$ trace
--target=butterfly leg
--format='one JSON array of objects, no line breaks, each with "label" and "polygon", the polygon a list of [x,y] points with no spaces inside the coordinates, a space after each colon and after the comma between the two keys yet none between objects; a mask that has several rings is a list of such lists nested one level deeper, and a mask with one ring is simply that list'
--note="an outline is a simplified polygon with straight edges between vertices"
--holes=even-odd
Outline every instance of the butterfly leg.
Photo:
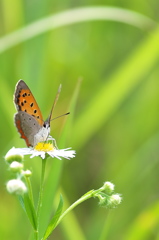
[{"label": "butterfly leg", "polygon": [[55,138],[53,138],[53,137],[49,135],[47,140],[52,140],[54,147],[58,150],[57,144]]}]

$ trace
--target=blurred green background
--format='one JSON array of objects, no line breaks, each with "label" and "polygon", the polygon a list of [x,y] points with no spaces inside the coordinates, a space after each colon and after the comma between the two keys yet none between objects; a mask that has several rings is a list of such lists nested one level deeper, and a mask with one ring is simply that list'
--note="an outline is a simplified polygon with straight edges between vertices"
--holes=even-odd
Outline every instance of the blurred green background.
[{"label": "blurred green background", "polygon": [[[31,227],[16,197],[8,194],[5,188],[6,181],[12,177],[3,159],[5,154],[12,146],[19,147],[25,147],[24,141],[20,139],[13,122],[15,110],[12,98],[17,80],[22,79],[28,84],[36,98],[44,117],[47,118],[60,82],[62,86],[62,91],[54,113],[54,117],[64,113],[72,109],[71,115],[52,122],[51,133],[56,139],[59,147],[71,147],[77,151],[76,157],[70,161],[66,160],[49,159],[47,164],[46,185],[44,204],[41,223],[43,231],[51,212],[50,207],[54,210],[55,204],[52,199],[56,194],[58,198],[61,191],[68,206],[89,190],[98,188],[106,181],[112,181],[116,186],[115,191],[122,194],[123,202],[118,208],[110,211],[99,207],[96,199],[91,199],[76,208],[73,214],[69,214],[53,233],[50,239],[67,240],[75,239],[80,240],[102,240],[159,239],[159,160],[159,66],[159,32],[157,28],[159,4],[157,0],[145,1],[132,0],[128,1],[96,1],[53,1],[49,0],[41,1],[31,0],[33,1],[16,0],[12,1],[0,0],[0,49],[0,83],[1,169],[0,194],[0,239],[13,240],[30,239]],[[80,15],[81,22],[57,28],[18,43],[13,46],[4,48],[6,41],[3,37],[21,28],[25,31],[25,27],[34,22],[57,13],[79,7],[98,6],[105,7],[111,6],[122,9],[132,10],[152,19],[154,23],[149,20],[145,21],[144,27],[140,27],[138,22],[136,27],[128,24],[126,16],[124,24],[118,21],[89,21],[82,22],[82,10]],[[36,201],[38,196],[41,165],[40,159],[35,159],[26,158],[25,166],[33,171],[32,181]],[[66,121],[65,140],[61,140],[65,121]],[[42,21],[37,24],[42,29]],[[135,26],[135,16],[132,21]],[[59,192],[55,194],[59,187]]]}]

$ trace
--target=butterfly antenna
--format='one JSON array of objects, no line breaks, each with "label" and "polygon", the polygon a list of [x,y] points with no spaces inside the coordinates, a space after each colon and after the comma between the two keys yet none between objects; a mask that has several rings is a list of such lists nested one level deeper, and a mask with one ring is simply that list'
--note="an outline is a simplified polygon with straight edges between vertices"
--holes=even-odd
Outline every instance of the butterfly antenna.
[{"label": "butterfly antenna", "polygon": [[50,120],[51,121],[61,117],[67,115],[71,113],[69,112],[66,113],[61,115]]},{"label": "butterfly antenna", "polygon": [[61,90],[62,85],[60,83],[60,85],[57,92],[53,105],[51,109],[51,111],[49,116],[47,120],[48,123],[50,123],[51,119],[52,113],[58,100]]}]

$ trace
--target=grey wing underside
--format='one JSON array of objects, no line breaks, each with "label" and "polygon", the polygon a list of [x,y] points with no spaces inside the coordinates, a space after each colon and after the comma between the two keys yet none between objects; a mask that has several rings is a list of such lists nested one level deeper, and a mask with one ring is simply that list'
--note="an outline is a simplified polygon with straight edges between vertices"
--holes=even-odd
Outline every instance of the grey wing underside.
[{"label": "grey wing underside", "polygon": [[27,113],[22,111],[18,111],[20,112],[16,113],[14,117],[16,126],[21,136],[26,142],[27,146],[33,146],[35,145],[35,141],[34,137],[39,131],[41,127],[38,123],[37,121],[34,117]]}]

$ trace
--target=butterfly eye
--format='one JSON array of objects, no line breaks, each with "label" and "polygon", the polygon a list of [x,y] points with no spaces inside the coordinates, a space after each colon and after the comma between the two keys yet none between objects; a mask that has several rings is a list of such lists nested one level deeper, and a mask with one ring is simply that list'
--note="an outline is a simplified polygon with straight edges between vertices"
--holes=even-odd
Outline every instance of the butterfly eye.
[{"label": "butterfly eye", "polygon": [[45,123],[44,121],[43,127],[48,128],[50,127],[50,124],[46,121]]}]

